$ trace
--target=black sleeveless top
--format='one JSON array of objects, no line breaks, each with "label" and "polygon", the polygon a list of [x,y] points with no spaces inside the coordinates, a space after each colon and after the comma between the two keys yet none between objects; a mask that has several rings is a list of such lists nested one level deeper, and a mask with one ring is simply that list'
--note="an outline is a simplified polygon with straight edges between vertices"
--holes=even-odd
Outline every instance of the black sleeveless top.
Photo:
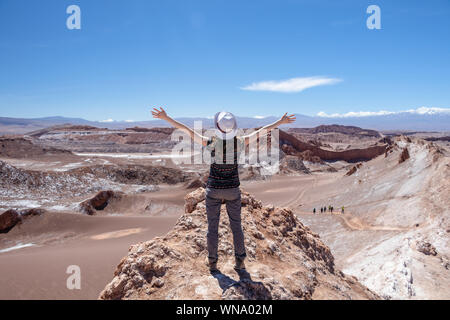
[{"label": "black sleeveless top", "polygon": [[[240,153],[244,146],[242,138],[235,137],[233,140],[221,140],[216,137],[212,137],[207,143],[207,147],[211,152],[211,164],[209,177],[207,183],[207,187],[217,189],[226,189],[239,187],[240,184],[238,170],[238,161]],[[229,154],[227,156],[227,144],[231,143],[235,145],[228,150]]]}]

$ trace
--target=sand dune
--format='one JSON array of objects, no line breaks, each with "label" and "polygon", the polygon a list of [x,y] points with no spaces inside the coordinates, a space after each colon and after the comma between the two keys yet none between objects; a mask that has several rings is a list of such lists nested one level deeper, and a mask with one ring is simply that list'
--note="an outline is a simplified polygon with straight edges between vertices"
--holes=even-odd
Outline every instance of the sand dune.
[{"label": "sand dune", "polygon": [[[0,235],[0,245],[2,249],[10,247],[13,243],[33,243],[34,246],[7,252],[0,253],[0,267],[2,275],[9,275],[0,277],[0,299],[96,299],[99,293],[110,279],[116,265],[122,256],[126,254],[130,245],[162,235],[169,231],[178,217],[128,217],[112,216],[90,217],[77,214],[49,213],[45,216],[29,220],[21,226],[12,230],[6,240],[4,235]],[[81,269],[81,290],[68,290],[66,285],[67,276],[66,271],[69,265],[78,265]]]}]

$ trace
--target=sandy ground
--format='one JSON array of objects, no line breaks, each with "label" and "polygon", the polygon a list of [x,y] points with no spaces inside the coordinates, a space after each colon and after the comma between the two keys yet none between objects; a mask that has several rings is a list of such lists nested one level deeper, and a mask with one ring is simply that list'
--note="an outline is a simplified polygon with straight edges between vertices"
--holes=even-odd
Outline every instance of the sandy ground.
[{"label": "sandy ground", "polygon": [[[289,207],[300,217],[301,221],[317,233],[331,249],[339,269],[358,278],[362,283],[386,298],[405,299],[450,298],[450,272],[445,266],[445,260],[450,254],[448,212],[449,194],[449,159],[448,154],[436,161],[426,146],[419,144],[410,144],[400,141],[396,150],[386,158],[382,156],[365,163],[353,176],[345,176],[346,168],[335,172],[320,172],[288,176],[274,176],[270,179],[261,181],[243,181],[241,187],[265,203]],[[113,203],[97,216],[91,217],[67,211],[51,212],[40,217],[33,217],[7,234],[0,234],[0,299],[96,299],[99,293],[112,278],[116,266],[125,255],[130,245],[162,235],[169,231],[183,210],[183,197],[188,192],[183,185],[171,186],[161,186],[160,191],[128,195],[119,202]],[[68,290],[66,286],[66,270],[69,265],[81,266],[82,290]],[[418,252],[416,242],[420,240],[428,241],[435,246],[439,254],[435,256],[428,256]],[[403,164],[398,164],[398,157],[402,147],[407,145],[412,157]],[[128,161],[120,157],[89,157],[94,164],[106,161]],[[320,207],[333,205],[337,214],[312,214],[313,208],[320,212]],[[71,162],[51,165],[51,171],[82,164]],[[45,168],[45,163],[8,161],[15,165],[32,165]],[[340,214],[340,206],[345,206],[345,215]],[[158,161],[152,158],[144,161]]]},{"label": "sandy ground", "polygon": [[[117,265],[133,244],[166,234],[173,226],[184,210],[184,196],[187,192],[182,185],[176,186],[160,185],[160,191],[127,195],[119,203],[113,203],[96,216],[87,216],[75,211],[69,207],[61,206],[62,211],[51,211],[41,216],[28,218],[22,225],[17,226],[7,234],[0,234],[0,299],[96,299],[99,293],[110,280]],[[78,265],[81,269],[81,290],[68,290],[65,282],[69,276],[66,271],[69,265]],[[28,206],[34,203],[20,203]]]},{"label": "sandy ground", "polygon": [[[0,254],[1,275],[0,279],[0,299],[96,299],[99,293],[110,280],[117,265],[126,254],[130,245],[163,235],[169,231],[178,217],[128,217],[112,216],[90,217],[77,214],[49,213],[47,217],[35,217],[27,221],[17,230],[13,230],[9,236],[9,241],[16,241],[20,244],[38,242],[38,245]],[[66,281],[69,276],[66,272],[69,265],[78,265],[81,270],[81,290],[67,290]],[[41,234],[45,234],[44,240]]]}]

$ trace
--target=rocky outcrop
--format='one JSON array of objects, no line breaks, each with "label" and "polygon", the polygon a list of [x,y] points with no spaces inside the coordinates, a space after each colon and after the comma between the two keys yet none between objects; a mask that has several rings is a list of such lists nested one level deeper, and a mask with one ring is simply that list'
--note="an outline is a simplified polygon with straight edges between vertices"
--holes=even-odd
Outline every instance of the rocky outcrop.
[{"label": "rocky outcrop", "polygon": [[442,137],[433,137],[425,138],[426,141],[445,141],[450,142],[450,136],[444,136]]},{"label": "rocky outcrop", "polygon": [[47,212],[46,211],[45,209],[37,208],[30,208],[32,209],[27,209],[20,211],[20,214],[22,218],[27,218],[33,216],[40,216]]},{"label": "rocky outcrop", "polygon": [[206,238],[207,224],[205,204],[205,190],[201,187],[186,196],[186,213],[179,218],[172,231],[162,237],[133,245],[129,250],[128,255],[121,260],[114,274],[114,278],[100,294],[100,299],[377,299],[378,296],[360,284],[355,278],[346,276],[335,268],[333,256],[327,246],[320,240],[319,236],[303,225],[290,209],[265,206],[246,192],[242,192],[242,221],[247,251],[247,272],[236,273],[232,268],[234,260],[233,242],[225,209],[222,207],[222,217],[219,228],[219,273],[210,274],[206,265]]},{"label": "rocky outcrop", "polygon": [[398,163],[400,164],[404,162],[405,161],[410,158],[409,152],[407,147],[405,147],[404,149],[403,147],[402,153],[400,155]]},{"label": "rocky outcrop", "polygon": [[48,146],[67,149],[76,152],[113,152],[136,153],[149,153],[165,151],[170,151],[177,142],[171,140],[171,135],[174,130],[173,128],[128,128],[125,130],[117,128],[116,129],[98,128],[86,126],[58,126],[51,128],[37,131],[27,134],[35,138],[34,142],[46,147]]},{"label": "rocky outcrop", "polygon": [[6,233],[10,231],[14,226],[18,224],[21,220],[20,214],[15,210],[10,210],[3,212],[0,216],[0,233]]},{"label": "rocky outcrop", "polygon": [[305,166],[301,158],[297,157],[298,156],[287,155],[281,160],[280,167],[280,171],[283,173],[293,172],[294,173],[304,173],[309,174],[310,170]]},{"label": "rocky outcrop", "polygon": [[69,151],[51,147],[44,147],[34,144],[31,139],[20,137],[0,137],[0,156],[10,158],[29,158],[47,156],[64,155],[74,157],[73,153]]},{"label": "rocky outcrop", "polygon": [[174,184],[187,181],[193,177],[193,173],[188,173],[176,168],[165,167],[161,166],[128,165],[119,166],[115,165],[113,166],[98,166],[76,169],[68,172],[70,173],[77,174],[81,174],[85,173],[92,174],[96,177],[103,178],[116,182],[126,184],[133,184],[142,185],[167,183],[168,184]]},{"label": "rocky outcrop", "polygon": [[37,208],[33,208],[31,209],[27,209],[19,211],[12,209],[6,211],[0,214],[0,233],[7,233],[13,228],[24,220],[32,216],[39,216],[47,212],[43,209]]},{"label": "rocky outcrop", "polygon": [[416,244],[417,250],[422,253],[426,255],[430,255],[435,256],[437,255],[437,253],[436,249],[431,243],[423,241],[418,241]]},{"label": "rocky outcrop", "polygon": [[350,176],[354,174],[362,165],[362,163],[358,163],[358,164],[352,167],[346,174],[346,176]]},{"label": "rocky outcrop", "polygon": [[390,145],[386,148],[385,153],[385,157],[386,159],[388,155],[393,152],[394,146],[392,145]]},{"label": "rocky outcrop", "polygon": [[239,179],[242,181],[254,181],[265,180],[269,178],[270,176],[265,168],[259,164],[256,165],[244,165],[240,167],[239,168]]},{"label": "rocky outcrop", "polygon": [[6,162],[0,161],[0,196],[8,196],[21,194],[25,196],[30,193],[38,193],[41,195],[51,195],[55,197],[61,196],[65,193],[76,195],[80,195],[98,191],[113,183],[142,185],[175,184],[181,182],[185,182],[192,178],[194,174],[189,172],[184,172],[180,169],[157,166],[131,165],[121,165],[92,166],[73,169],[64,172],[38,171],[26,170],[12,166]]},{"label": "rocky outcrop", "polygon": [[357,136],[372,137],[377,138],[381,137],[380,133],[374,130],[367,129],[363,129],[359,127],[353,126],[349,126],[339,125],[333,124],[335,125],[322,125],[312,128],[290,128],[287,132],[300,133],[307,133],[311,134],[326,133],[339,133],[353,136]]},{"label": "rocky outcrop", "polygon": [[97,195],[92,198],[82,202],[79,206],[80,207],[80,211],[84,213],[89,215],[93,215],[99,210],[104,210],[112,199],[120,199],[121,195],[123,194],[119,193],[113,191],[110,190],[106,191],[101,191],[97,193]]},{"label": "rocky outcrop", "polygon": [[186,189],[195,189],[203,187],[205,187],[208,179],[209,174],[203,174],[205,175],[200,175],[194,178],[187,182],[186,187]]},{"label": "rocky outcrop", "polygon": [[354,166],[346,173],[346,176],[350,176],[354,174],[357,170],[357,168],[358,167]]},{"label": "rocky outcrop", "polygon": [[157,128],[159,127],[150,128],[138,127],[137,126],[130,128],[126,128],[126,131],[139,132],[148,132],[152,133],[156,135],[158,134],[162,134],[162,136],[158,136],[154,138],[163,138],[170,139],[170,135],[172,134],[175,129],[175,128],[170,127],[166,128]]},{"label": "rocky outcrop", "polygon": [[311,162],[314,163],[324,163],[321,158],[315,155],[314,156],[314,152],[310,150],[306,150],[302,152],[299,152],[298,155],[305,161]]},{"label": "rocky outcrop", "polygon": [[199,188],[194,191],[186,195],[184,199],[185,203],[185,213],[191,213],[197,208],[197,204],[200,203],[205,200],[206,196],[206,192],[204,188]]},{"label": "rocky outcrop", "polygon": [[[367,161],[385,153],[388,144],[378,144],[362,149],[351,149],[343,151],[334,151],[322,149],[318,146],[301,141],[289,133],[280,130],[279,132],[280,146],[286,145],[292,147],[288,150],[294,150],[301,153],[307,150],[311,151],[310,156],[316,156],[323,160],[329,160],[333,161],[342,160],[349,162],[363,161]],[[283,151],[286,153],[289,148],[284,147]]]}]

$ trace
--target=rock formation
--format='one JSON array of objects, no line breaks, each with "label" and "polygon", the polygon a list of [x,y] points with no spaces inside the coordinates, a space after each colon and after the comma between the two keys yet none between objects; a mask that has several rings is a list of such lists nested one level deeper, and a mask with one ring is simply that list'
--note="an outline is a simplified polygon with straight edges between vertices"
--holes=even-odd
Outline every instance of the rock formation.
[{"label": "rock formation", "polygon": [[358,163],[358,164],[352,167],[346,174],[346,176],[350,176],[354,174],[362,165],[362,163]]},{"label": "rock formation", "polygon": [[201,187],[205,187],[208,179],[209,174],[207,173],[206,173],[202,175],[199,175],[186,183],[186,189],[196,189]]},{"label": "rock formation", "polygon": [[20,216],[18,212],[14,210],[7,210],[0,215],[0,233],[6,233],[10,231],[13,227],[21,221],[21,220]]},{"label": "rock formation", "polygon": [[143,152],[148,153],[166,151],[170,151],[177,142],[171,140],[171,135],[174,130],[173,128],[141,128],[137,127],[124,130],[101,128],[79,125],[69,126],[57,126],[28,133],[28,136],[34,138],[33,142],[44,146],[48,146],[67,149],[76,152],[127,152],[125,153]]},{"label": "rock formation", "polygon": [[186,213],[179,218],[172,231],[161,237],[131,246],[128,255],[122,259],[115,272],[113,279],[100,294],[100,299],[378,299],[378,296],[360,284],[355,278],[347,276],[335,268],[333,256],[327,246],[320,240],[319,236],[303,225],[290,209],[265,206],[246,192],[242,192],[242,221],[247,251],[247,272],[236,273],[232,268],[234,260],[233,243],[225,208],[222,208],[222,214],[219,230],[219,273],[210,274],[205,263],[207,223],[205,209],[205,189],[199,188],[186,196]]},{"label": "rock formation", "polygon": [[325,133],[338,133],[355,136],[361,136],[378,138],[381,137],[380,133],[374,130],[367,129],[363,129],[359,127],[351,126],[338,125],[322,125],[312,128],[292,128],[288,129],[288,132],[293,133],[308,133],[312,134]]},{"label": "rock formation", "polygon": [[17,168],[5,162],[0,161],[0,196],[8,196],[21,194],[29,196],[31,194],[35,193],[57,197],[65,193],[73,195],[79,195],[99,191],[112,183],[142,185],[155,185],[164,183],[173,184],[181,182],[185,182],[192,178],[193,174],[189,172],[184,172],[179,169],[159,166],[135,165],[101,165],[78,168],[62,172],[46,171],[36,171]]},{"label": "rock formation", "polygon": [[105,209],[111,199],[117,199],[121,197],[121,194],[110,190],[106,191],[101,191],[97,193],[97,195],[92,198],[87,200],[80,203],[80,211],[81,211],[86,214],[90,215],[94,215],[95,214],[97,210],[101,210]]},{"label": "rock formation", "polygon": [[280,166],[280,171],[284,173],[289,172],[300,173],[298,172],[309,174],[310,170],[305,166],[301,158],[294,156],[290,155],[286,155],[281,161]]},{"label": "rock formation", "polygon": [[365,161],[370,160],[380,155],[385,153],[388,144],[381,142],[378,144],[362,149],[351,149],[343,151],[334,151],[322,149],[318,146],[301,141],[294,136],[282,130],[279,131],[280,146],[286,145],[292,148],[284,147],[283,150],[286,154],[288,150],[294,150],[297,152],[303,152],[307,150],[312,151],[309,155],[310,157],[315,156],[323,160],[343,160],[348,162]]},{"label": "rock formation", "polygon": [[406,147],[402,150],[402,154],[401,152],[398,163],[400,164],[404,162],[405,161],[410,158],[409,152],[407,147]]},{"label": "rock formation", "polygon": [[436,248],[430,243],[428,242],[422,241],[418,241],[416,244],[417,249],[418,251],[424,253],[422,254],[436,256],[437,254]]},{"label": "rock formation", "polygon": [[0,214],[0,233],[7,233],[14,227],[22,222],[22,220],[32,216],[36,216],[41,215],[46,211],[42,209],[35,208],[31,209],[27,209],[19,211],[12,209],[6,211]]},{"label": "rock formation", "polygon": [[31,139],[29,139],[22,137],[11,137],[5,136],[0,138],[0,156],[8,158],[29,158],[47,156],[64,155],[72,157],[76,157],[71,152],[66,150],[50,147],[44,147],[34,144]]}]

